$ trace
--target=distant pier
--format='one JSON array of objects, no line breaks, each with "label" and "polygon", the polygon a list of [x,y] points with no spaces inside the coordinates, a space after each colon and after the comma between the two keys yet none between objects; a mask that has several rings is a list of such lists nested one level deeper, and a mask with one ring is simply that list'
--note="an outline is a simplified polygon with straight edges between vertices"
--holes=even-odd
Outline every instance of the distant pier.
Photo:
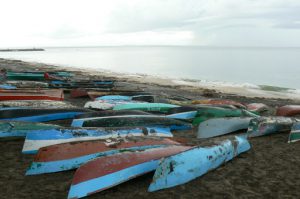
[{"label": "distant pier", "polygon": [[22,49],[0,49],[0,52],[11,52],[26,51],[45,51],[45,49],[39,48],[26,48]]}]

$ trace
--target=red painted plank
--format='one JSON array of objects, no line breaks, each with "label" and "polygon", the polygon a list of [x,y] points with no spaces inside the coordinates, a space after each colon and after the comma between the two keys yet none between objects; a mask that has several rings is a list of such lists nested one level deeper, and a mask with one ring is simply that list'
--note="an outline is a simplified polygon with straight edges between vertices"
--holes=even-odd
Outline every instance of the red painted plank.
[{"label": "red painted plank", "polygon": [[55,145],[50,146],[41,148],[35,158],[33,162],[42,162],[55,161],[74,158],[90,154],[125,148],[144,146],[153,145],[175,145],[180,143],[169,139],[163,138],[152,139],[138,138],[130,138],[132,139],[111,140],[111,142],[106,142],[102,140],[94,141],[90,141],[74,143],[67,143]]},{"label": "red painted plank", "polygon": [[11,90],[7,90],[5,91],[1,90],[0,93],[0,100],[54,100],[61,101],[64,99],[64,95],[63,90],[59,89],[54,89],[56,90],[38,90],[34,91],[22,90],[14,90],[16,91]]},{"label": "red painted plank", "polygon": [[72,186],[82,182],[96,178],[113,173],[132,166],[147,162],[153,160],[157,160],[164,157],[172,155],[191,149],[193,147],[187,146],[172,146],[168,147],[146,150],[141,152],[127,153],[123,153],[105,157],[98,158],[87,163],[81,166],[76,172],[73,179]]}]

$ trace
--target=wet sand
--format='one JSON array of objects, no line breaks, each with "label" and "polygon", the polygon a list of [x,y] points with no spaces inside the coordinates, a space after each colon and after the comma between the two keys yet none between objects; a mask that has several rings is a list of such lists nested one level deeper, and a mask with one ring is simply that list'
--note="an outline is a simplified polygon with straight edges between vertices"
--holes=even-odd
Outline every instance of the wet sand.
[{"label": "wet sand", "polygon": [[[93,199],[100,198],[133,198],[140,197],[145,199],[162,198],[160,199],[173,198],[281,198],[300,198],[300,142],[289,144],[287,143],[288,133],[281,133],[276,135],[254,138],[250,140],[252,146],[251,150],[241,155],[217,169],[186,184],[172,188],[148,194],[147,189],[152,179],[153,173],[142,176],[100,193],[87,197]],[[34,156],[30,155],[23,155],[21,152],[23,143],[23,139],[17,139],[15,140],[0,140],[0,146],[1,154],[0,159],[1,163],[0,168],[0,198],[9,198],[20,199],[29,198],[33,199],[44,198],[66,198],[75,171],[57,173],[34,176],[24,176],[25,172]],[[221,93],[214,90],[168,85],[170,86],[162,86],[155,84],[144,83],[122,79],[127,82],[121,84],[124,86],[138,88],[164,96],[183,96],[192,99],[197,99],[205,97],[219,97],[236,100],[243,102],[262,102],[274,107],[286,104],[296,104],[297,102],[290,100],[255,98],[250,98]],[[34,70],[37,68],[43,70],[47,69],[52,70],[59,68],[42,64],[30,63],[25,62],[0,59],[0,68],[10,68],[14,70]],[[188,139],[192,143],[204,143],[195,138],[195,132],[182,132],[174,133],[175,137],[183,137]],[[89,99],[70,99],[66,93],[66,100],[77,106],[81,106]],[[88,73],[77,71],[78,76],[87,76]],[[226,137],[219,137],[214,140],[221,140]]]}]

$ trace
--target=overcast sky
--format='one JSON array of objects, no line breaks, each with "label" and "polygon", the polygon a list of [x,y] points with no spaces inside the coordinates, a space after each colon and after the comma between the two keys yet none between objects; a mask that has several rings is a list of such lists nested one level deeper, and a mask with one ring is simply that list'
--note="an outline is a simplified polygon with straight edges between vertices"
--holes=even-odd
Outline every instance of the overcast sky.
[{"label": "overcast sky", "polygon": [[0,48],[13,47],[74,46],[121,45],[194,45],[217,46],[300,46],[300,0],[0,0]]}]

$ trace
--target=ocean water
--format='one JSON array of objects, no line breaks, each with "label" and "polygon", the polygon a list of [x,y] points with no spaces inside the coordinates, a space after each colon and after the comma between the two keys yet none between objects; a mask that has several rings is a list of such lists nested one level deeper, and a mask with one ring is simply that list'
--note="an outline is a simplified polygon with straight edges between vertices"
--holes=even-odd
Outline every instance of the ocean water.
[{"label": "ocean water", "polygon": [[176,78],[222,82],[238,84],[270,85],[275,86],[300,89],[300,48],[257,48],[251,47],[245,48],[215,47],[171,46],[156,46],[134,47],[123,46],[121,47],[88,47],[66,48],[45,48],[45,51],[37,52],[0,52],[0,58],[20,59],[26,61],[32,61],[81,68],[89,68],[97,70],[107,70],[115,72],[138,74],[143,74],[156,75],[169,78]]}]

